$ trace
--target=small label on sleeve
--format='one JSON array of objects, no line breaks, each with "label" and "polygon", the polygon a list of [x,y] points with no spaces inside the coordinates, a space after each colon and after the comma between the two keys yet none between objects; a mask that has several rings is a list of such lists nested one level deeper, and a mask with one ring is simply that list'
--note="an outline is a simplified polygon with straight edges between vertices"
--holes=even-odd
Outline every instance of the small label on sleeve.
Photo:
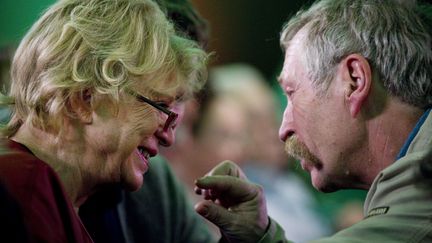
[{"label": "small label on sleeve", "polygon": [[368,214],[366,218],[372,217],[374,216],[386,214],[388,212],[389,208],[388,206],[383,206],[385,207],[379,207],[372,209],[368,212]]}]

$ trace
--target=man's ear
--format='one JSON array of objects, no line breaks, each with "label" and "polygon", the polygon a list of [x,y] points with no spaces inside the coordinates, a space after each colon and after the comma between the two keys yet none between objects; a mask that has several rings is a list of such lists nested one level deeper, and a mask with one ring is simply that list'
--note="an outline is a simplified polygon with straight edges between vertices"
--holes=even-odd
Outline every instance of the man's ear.
[{"label": "man's ear", "polygon": [[346,57],[342,62],[346,69],[346,74],[345,78],[347,79],[346,88],[345,98],[349,107],[352,118],[353,117],[357,116],[364,103],[367,99],[370,93],[372,84],[372,77],[371,68],[368,61],[362,56],[358,54],[351,54]]},{"label": "man's ear", "polygon": [[82,122],[86,124],[88,124],[92,123],[93,119],[92,115],[93,111],[92,102],[91,103],[92,98],[92,94],[90,90],[84,90],[86,91],[78,92],[74,93],[70,96],[69,101],[70,108],[73,113],[76,117],[78,119]]}]

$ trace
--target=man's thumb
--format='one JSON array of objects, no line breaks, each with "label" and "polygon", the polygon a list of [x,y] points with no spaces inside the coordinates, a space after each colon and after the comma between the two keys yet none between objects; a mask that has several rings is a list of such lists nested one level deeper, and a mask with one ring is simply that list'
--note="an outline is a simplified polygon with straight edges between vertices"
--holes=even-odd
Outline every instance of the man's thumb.
[{"label": "man's thumb", "polygon": [[204,201],[196,204],[195,207],[196,212],[223,230],[224,229],[229,225],[231,221],[232,215],[227,209],[211,201]]}]

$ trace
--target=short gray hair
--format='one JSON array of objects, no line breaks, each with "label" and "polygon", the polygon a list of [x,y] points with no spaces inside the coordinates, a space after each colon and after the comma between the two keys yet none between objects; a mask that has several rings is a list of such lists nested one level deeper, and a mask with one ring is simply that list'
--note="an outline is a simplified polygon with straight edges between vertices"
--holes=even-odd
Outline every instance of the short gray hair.
[{"label": "short gray hair", "polygon": [[388,93],[406,103],[422,108],[426,108],[432,106],[432,85],[431,80],[432,70],[431,5],[417,5],[415,1],[379,0],[324,0],[316,3],[307,10],[300,11],[284,26],[281,35],[281,44],[284,49],[288,48],[290,41],[298,31],[305,28],[306,32],[304,43],[305,56],[308,74],[318,91],[324,93],[332,79],[334,73],[334,69],[341,60],[349,54],[358,53],[365,57],[369,62],[373,70],[381,80]]}]

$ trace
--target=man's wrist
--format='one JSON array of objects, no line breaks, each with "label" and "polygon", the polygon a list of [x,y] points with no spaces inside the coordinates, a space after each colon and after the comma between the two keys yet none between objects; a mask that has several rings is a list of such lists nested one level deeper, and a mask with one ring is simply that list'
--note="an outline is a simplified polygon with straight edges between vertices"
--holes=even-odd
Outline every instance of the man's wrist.
[{"label": "man's wrist", "polygon": [[267,228],[264,234],[257,243],[287,243],[291,241],[286,240],[284,231],[283,230],[278,224],[269,217],[268,218],[268,223]]}]

